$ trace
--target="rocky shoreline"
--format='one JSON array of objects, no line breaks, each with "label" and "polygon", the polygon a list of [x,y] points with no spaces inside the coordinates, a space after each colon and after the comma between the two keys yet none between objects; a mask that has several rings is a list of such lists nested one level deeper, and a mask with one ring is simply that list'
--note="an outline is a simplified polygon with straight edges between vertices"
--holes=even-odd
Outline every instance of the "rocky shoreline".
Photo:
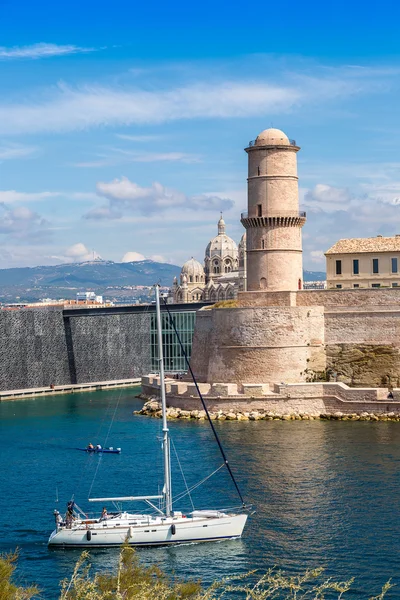
[{"label": "rocky shoreline", "polygon": [[[277,420],[285,421],[298,420],[310,421],[317,420],[365,421],[387,421],[400,422],[400,413],[393,412],[378,414],[363,412],[359,413],[345,414],[341,412],[329,413],[317,413],[309,414],[305,413],[285,414],[278,414],[274,412],[261,410],[257,411],[245,412],[221,410],[215,412],[209,412],[211,420],[224,421],[244,421]],[[203,420],[207,419],[205,410],[185,410],[173,407],[167,407],[167,419],[184,419]],[[156,399],[147,400],[140,411],[134,411],[134,414],[143,415],[158,418],[162,418],[161,403]]]}]

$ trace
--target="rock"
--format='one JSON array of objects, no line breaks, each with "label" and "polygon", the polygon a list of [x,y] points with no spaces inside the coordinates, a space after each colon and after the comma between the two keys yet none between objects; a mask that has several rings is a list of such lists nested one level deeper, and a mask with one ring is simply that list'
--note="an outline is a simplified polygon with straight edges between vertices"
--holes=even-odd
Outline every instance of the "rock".
[{"label": "rock", "polygon": [[199,413],[198,414],[197,418],[201,420],[206,419],[207,416],[205,410],[201,410],[197,412]]},{"label": "rock", "polygon": [[249,416],[249,420],[255,421],[256,420],[260,420],[260,414],[256,411],[252,411]]},{"label": "rock", "polygon": [[190,413],[190,417],[193,418],[197,418],[198,416],[199,411],[197,410],[192,410]]},{"label": "rock", "polygon": [[230,412],[226,414],[226,419],[229,420],[237,420],[237,416],[236,413],[232,412]]},{"label": "rock", "polygon": [[182,410],[181,409],[179,416],[181,418],[190,418],[190,411]]},{"label": "rock", "polygon": [[221,414],[217,416],[217,420],[221,420],[222,421],[226,420],[226,416],[225,414]]},{"label": "rock", "polygon": [[341,419],[343,417],[343,413],[341,412],[336,412],[333,414],[333,418],[337,420]]},{"label": "rock", "polygon": [[281,419],[287,421],[291,420],[291,415],[285,414],[283,415],[282,415]]}]

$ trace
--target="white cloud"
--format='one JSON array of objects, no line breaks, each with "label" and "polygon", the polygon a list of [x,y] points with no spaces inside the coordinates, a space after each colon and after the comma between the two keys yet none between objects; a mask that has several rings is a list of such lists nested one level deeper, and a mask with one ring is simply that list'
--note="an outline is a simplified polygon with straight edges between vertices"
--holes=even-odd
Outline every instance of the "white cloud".
[{"label": "white cloud", "polygon": [[315,250],[309,252],[312,262],[317,263],[325,263],[325,258],[324,251],[322,250]]},{"label": "white cloud", "polygon": [[37,153],[37,147],[24,146],[15,144],[10,144],[8,145],[0,146],[0,160],[6,160],[22,158]]},{"label": "white cloud", "polygon": [[92,260],[96,258],[100,258],[100,255],[93,251],[89,251],[86,246],[82,243],[76,243],[67,248],[65,252],[65,256],[59,258],[62,259],[68,260],[72,259],[75,262],[83,262]]},{"label": "white cloud", "polygon": [[45,43],[39,43],[28,46],[0,47],[0,60],[21,59],[37,59],[56,56],[94,51],[94,48],[85,48],[72,45],[60,45]]},{"label": "white cloud", "polygon": [[308,190],[304,195],[303,201],[302,203],[304,207],[314,210],[332,211],[347,210],[350,206],[353,197],[347,189],[339,188],[323,184],[317,184],[312,190]]},{"label": "white cloud", "polygon": [[154,254],[156,255],[151,255],[150,258],[152,260],[155,262],[164,263],[170,263],[171,261],[164,256],[162,255]]},{"label": "white cloud", "polygon": [[98,160],[84,162],[74,163],[73,166],[81,168],[99,168],[107,166],[112,166],[121,164],[137,162],[141,163],[152,162],[175,162],[192,163],[199,162],[197,155],[179,152],[157,153],[137,153],[129,152],[118,149],[114,149],[113,153]]},{"label": "white cloud", "polygon": [[204,195],[186,196],[183,192],[165,187],[156,181],[149,188],[142,187],[123,176],[110,182],[98,182],[96,187],[98,195],[105,197],[109,201],[108,205],[95,208],[88,212],[84,217],[90,219],[113,219],[120,218],[125,211],[135,211],[147,215],[156,211],[161,212],[175,208],[186,210],[218,211],[230,209],[234,204],[232,200],[216,196]]},{"label": "white cloud", "polygon": [[146,260],[144,255],[140,253],[131,251],[124,254],[121,261],[123,263],[135,262],[139,262],[145,260]]},{"label": "white cloud", "polygon": [[18,206],[14,208],[7,206],[4,202],[0,202],[0,235],[5,235],[11,238],[18,239],[22,241],[28,240],[35,241],[35,240],[42,241],[51,234],[48,222],[37,213],[24,206]]},{"label": "white cloud", "polygon": [[142,142],[149,142],[158,141],[160,140],[162,136],[154,135],[140,135],[120,134],[116,134],[116,136],[120,139],[141,143]]},{"label": "white cloud", "polygon": [[56,197],[63,195],[59,192],[51,192],[49,191],[28,193],[24,192],[19,192],[15,190],[5,190],[0,192],[0,203],[10,203],[24,201],[22,202],[42,200],[49,198]]}]

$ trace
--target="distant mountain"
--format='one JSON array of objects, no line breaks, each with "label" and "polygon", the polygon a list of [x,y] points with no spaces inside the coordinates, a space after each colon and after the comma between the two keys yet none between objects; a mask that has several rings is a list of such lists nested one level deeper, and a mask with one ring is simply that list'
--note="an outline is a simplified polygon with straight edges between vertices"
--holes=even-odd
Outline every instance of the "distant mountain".
[{"label": "distant mountain", "polygon": [[326,279],[326,273],[324,272],[314,271],[310,271],[304,270],[303,273],[303,279],[305,282],[314,281],[325,281]]},{"label": "distant mountain", "polygon": [[150,286],[158,282],[165,286],[172,284],[174,276],[179,276],[181,268],[175,265],[160,263],[149,260],[127,263],[116,263],[112,261],[95,260],[81,263],[64,264],[53,266],[45,266],[18,268],[0,269],[0,287],[9,286],[28,287],[75,287],[84,289],[89,288],[104,288],[108,286],[119,286],[136,285]]},{"label": "distant mountain", "polygon": [[[18,299],[26,301],[35,301],[42,297],[60,298],[74,298],[77,291],[90,290],[109,298],[123,300],[139,295],[128,290],[115,290],[128,286],[151,286],[158,282],[163,286],[171,286],[175,276],[179,278],[181,267],[165,263],[160,263],[149,260],[127,263],[118,263],[96,259],[87,262],[35,267],[0,269],[0,301],[12,302]],[[325,280],[326,274],[322,272],[304,271],[304,281]]]}]

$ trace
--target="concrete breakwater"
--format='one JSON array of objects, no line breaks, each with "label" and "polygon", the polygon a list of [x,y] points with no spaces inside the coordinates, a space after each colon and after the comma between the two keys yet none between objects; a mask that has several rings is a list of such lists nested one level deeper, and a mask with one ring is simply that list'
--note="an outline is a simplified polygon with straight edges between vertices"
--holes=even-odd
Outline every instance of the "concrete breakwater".
[{"label": "concrete breakwater", "polygon": [[[400,408],[397,413],[393,412],[377,414],[367,412],[347,414],[340,412],[336,412],[332,414],[326,413],[302,414],[284,414],[280,415],[273,412],[260,411],[242,412],[232,410],[228,411],[209,412],[210,420],[226,421],[243,421],[276,420],[289,421],[296,420],[311,421],[320,419],[325,420],[358,421],[391,421],[400,422]],[[207,418],[205,410],[194,410],[190,411],[174,407],[167,407],[167,419],[183,419],[204,420]],[[158,418],[162,418],[161,408],[161,404],[157,399],[147,400],[141,410],[133,413]]]}]

